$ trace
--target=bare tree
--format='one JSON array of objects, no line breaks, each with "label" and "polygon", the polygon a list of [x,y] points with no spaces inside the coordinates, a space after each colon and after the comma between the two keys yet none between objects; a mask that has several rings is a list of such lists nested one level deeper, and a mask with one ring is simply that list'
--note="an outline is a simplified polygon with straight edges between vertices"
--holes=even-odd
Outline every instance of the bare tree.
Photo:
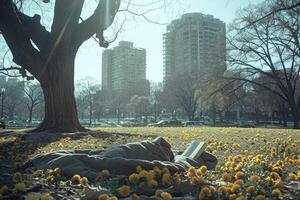
[{"label": "bare tree", "polygon": [[[103,33],[113,22],[120,5],[120,0],[100,0],[93,14],[85,19],[81,20],[81,15],[85,0],[56,0],[54,7],[54,15],[50,32],[41,24],[41,16],[37,14],[31,17],[20,9],[23,4],[10,0],[0,0],[0,30],[13,56],[13,61],[34,76],[40,83],[44,94],[45,104],[45,117],[42,123],[36,131],[48,130],[71,131],[86,130],[79,125],[74,94],[74,67],[75,57],[78,50],[82,43],[92,37],[96,34],[100,41],[101,46],[107,47],[108,43],[103,37]],[[45,0],[45,3],[50,2]]]},{"label": "bare tree", "polygon": [[[25,0],[0,0],[0,31],[13,56],[13,62],[18,65],[17,69],[24,75],[28,74],[34,76],[40,83],[43,90],[45,102],[45,117],[42,123],[35,131],[49,130],[66,131],[70,132],[87,130],[80,125],[78,118],[74,94],[74,65],[76,54],[80,46],[87,40],[91,38],[95,39],[101,47],[108,47],[109,44],[117,38],[119,30],[115,35],[115,39],[107,41],[104,36],[104,32],[110,27],[114,20],[118,11],[136,16],[153,23],[159,23],[148,18],[148,13],[154,10],[160,9],[159,5],[163,6],[170,5],[165,1],[155,1],[150,4],[145,5],[134,3],[130,0],[123,3],[123,7],[120,10],[121,0],[100,0],[95,2],[95,8],[93,13],[85,18],[84,15],[84,4],[92,1],[80,0],[43,0],[43,3],[50,3],[49,9],[54,11],[53,19],[50,23],[50,28],[42,25],[41,15],[37,14],[32,15],[26,13],[24,8]],[[42,4],[42,2],[34,1],[32,2]],[[44,11],[44,5],[39,8]],[[170,1],[172,5],[176,1]],[[149,10],[146,6],[150,6]]]},{"label": "bare tree", "polygon": [[[300,23],[299,19],[300,15],[300,8],[298,7],[275,13],[272,18],[265,18],[253,24],[251,23],[265,14],[269,7],[273,6],[275,1],[270,1],[269,5],[264,3],[254,7],[250,7],[242,11],[232,26],[228,40],[230,54],[229,61],[235,69],[241,72],[244,76],[234,79],[240,80],[246,83],[251,83],[261,87],[273,93],[283,99],[289,105],[294,121],[294,128],[299,128],[299,114],[300,104],[299,87],[298,82],[300,69],[299,65],[300,59],[300,44],[299,46]],[[267,83],[258,81],[258,77],[264,77]],[[249,27],[245,25],[251,24]]]},{"label": "bare tree", "polygon": [[79,113],[84,113],[87,111],[89,118],[89,126],[93,125],[92,124],[92,121],[94,117],[94,113],[96,110],[97,105],[95,101],[96,100],[96,96],[99,92],[101,87],[98,84],[88,81],[86,82],[82,82],[78,83],[77,87],[79,88],[79,91],[77,95],[76,96],[78,102],[80,102]]},{"label": "bare tree", "polygon": [[39,104],[43,103],[42,98],[43,100],[43,95],[42,90],[39,84],[30,84],[29,82],[29,84],[23,87],[25,98],[22,99],[23,103],[25,104],[28,111],[28,122],[29,124],[33,121],[32,120],[33,113],[35,109]]},{"label": "bare tree", "polygon": [[174,97],[176,104],[180,106],[185,112],[189,120],[194,120],[200,94],[198,89],[199,87],[199,81],[197,76],[192,75],[188,73],[178,73],[180,74],[175,74],[170,77],[167,81],[164,91],[165,92],[172,97]]},{"label": "bare tree", "polygon": [[254,21],[250,21],[249,25],[248,26],[252,25],[260,21],[265,19],[266,18],[271,17],[275,14],[286,11],[292,10],[296,8],[300,7],[300,2],[297,0],[270,0],[268,1],[272,3],[272,6],[270,7],[268,12],[257,19],[254,19]]},{"label": "bare tree", "polygon": [[137,119],[139,117],[145,116],[147,117],[148,113],[149,115],[150,105],[149,98],[145,96],[141,96],[135,95],[130,99],[130,101],[128,105],[129,110],[135,114]]},{"label": "bare tree", "polygon": [[153,81],[150,85],[150,99],[152,114],[154,113],[154,122],[157,122],[157,119],[160,112],[161,112],[162,106],[161,98],[163,94],[163,90],[162,83],[153,83]]}]

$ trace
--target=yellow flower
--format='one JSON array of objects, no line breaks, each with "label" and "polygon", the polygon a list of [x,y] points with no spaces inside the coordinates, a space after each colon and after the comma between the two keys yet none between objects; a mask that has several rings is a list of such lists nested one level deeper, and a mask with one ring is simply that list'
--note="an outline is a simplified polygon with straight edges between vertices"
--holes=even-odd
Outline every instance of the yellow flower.
[{"label": "yellow flower", "polygon": [[48,183],[50,183],[54,182],[54,176],[52,175],[48,176],[47,179]]},{"label": "yellow flower", "polygon": [[293,173],[290,173],[288,176],[290,180],[296,181],[297,179],[297,175]]},{"label": "yellow flower", "polygon": [[244,183],[244,181],[240,179],[239,179],[235,181],[234,184],[243,185]]},{"label": "yellow flower", "polygon": [[100,173],[101,176],[104,177],[104,178],[109,176],[110,174],[109,170],[102,170]]},{"label": "yellow flower", "polygon": [[161,195],[164,191],[160,189],[159,189],[155,191],[155,196],[157,197],[161,197]]},{"label": "yellow flower", "polygon": [[164,173],[170,174],[170,172],[168,168],[167,167],[163,167],[162,172],[162,173],[166,174]]},{"label": "yellow flower", "polygon": [[141,199],[137,194],[133,194],[131,198],[133,200],[140,200]]},{"label": "yellow flower", "polygon": [[39,177],[41,177],[43,174],[43,170],[37,170],[34,172],[34,176]]},{"label": "yellow flower", "polygon": [[147,174],[146,176],[146,180],[149,181],[153,180],[155,177],[155,172],[150,170]]},{"label": "yellow flower", "polygon": [[195,167],[190,167],[188,170],[188,174],[186,174],[190,177],[194,176],[195,174],[196,176],[196,171],[197,171]]},{"label": "yellow flower", "polygon": [[41,200],[54,200],[54,198],[49,194],[45,194],[41,196]]},{"label": "yellow flower", "polygon": [[61,174],[61,169],[59,168],[55,168],[54,171],[55,174],[57,175]]},{"label": "yellow flower", "polygon": [[110,197],[106,194],[102,194],[98,196],[98,200],[108,200],[109,198]]},{"label": "yellow flower", "polygon": [[238,179],[242,179],[244,177],[244,173],[240,171],[236,173],[235,178]]},{"label": "yellow flower", "polygon": [[277,188],[282,188],[284,184],[282,180],[281,179],[277,179],[275,182],[275,183],[274,187]]},{"label": "yellow flower", "polygon": [[80,184],[83,186],[87,186],[88,184],[88,179],[86,177],[82,177],[80,180]]},{"label": "yellow flower", "polygon": [[137,173],[134,173],[129,176],[129,180],[130,182],[134,182],[138,181],[140,177]]},{"label": "yellow flower", "polygon": [[71,179],[71,181],[74,183],[78,183],[76,184],[80,183],[81,177],[80,175],[74,175]]},{"label": "yellow flower", "polygon": [[15,189],[18,191],[24,192],[26,190],[26,186],[25,183],[19,183],[15,184]]},{"label": "yellow flower", "polygon": [[156,174],[160,175],[162,173],[161,169],[157,168],[159,167],[154,167],[153,169]]},{"label": "yellow flower", "polygon": [[216,181],[216,177],[217,176],[213,175],[210,177],[211,181]]},{"label": "yellow flower", "polygon": [[137,166],[136,169],[137,174],[138,173],[142,171],[143,170],[141,166]]},{"label": "yellow flower", "polygon": [[95,179],[95,181],[102,181],[107,178],[110,174],[109,170],[102,170],[97,176]]},{"label": "yellow flower", "polygon": [[229,196],[229,200],[236,200],[237,196],[236,194],[230,194]]},{"label": "yellow flower", "polygon": [[280,197],[282,195],[280,190],[278,189],[274,189],[272,192],[272,196],[275,197]]},{"label": "yellow flower", "polygon": [[254,193],[256,189],[255,188],[254,186],[248,186],[246,189],[247,193]]},{"label": "yellow flower", "polygon": [[251,177],[250,175],[250,181],[255,182],[259,181],[260,179],[260,177],[256,175],[252,175]]},{"label": "yellow flower", "polygon": [[197,185],[201,185],[205,183],[205,182],[202,177],[198,177],[194,176],[194,178],[193,176],[191,180],[192,184]]},{"label": "yellow flower", "polygon": [[231,188],[231,192],[234,193],[235,193],[239,190],[241,186],[237,184],[234,184]]},{"label": "yellow flower", "polygon": [[257,195],[255,198],[255,200],[265,200],[266,199],[264,195]]},{"label": "yellow flower", "polygon": [[13,181],[16,182],[20,182],[22,179],[22,174],[20,172],[16,172],[13,176]]},{"label": "yellow flower", "polygon": [[40,195],[35,193],[28,193],[30,194],[26,195],[25,200],[40,200]]},{"label": "yellow flower", "polygon": [[167,192],[162,192],[161,194],[161,198],[164,200],[171,200],[172,198],[171,194]]},{"label": "yellow flower", "polygon": [[223,186],[221,186],[218,188],[218,192],[221,193],[226,194],[227,192],[227,188]]},{"label": "yellow flower", "polygon": [[115,196],[112,196],[111,198],[110,196],[108,200],[117,200],[119,199]]},{"label": "yellow flower", "polygon": [[270,177],[275,180],[280,179],[280,175],[276,172],[271,172]]},{"label": "yellow flower", "polygon": [[231,179],[231,178],[230,174],[226,173],[224,173],[221,178],[223,181],[230,181]]},{"label": "yellow flower", "polygon": [[130,187],[126,185],[123,186],[118,189],[118,190],[121,196],[123,197],[127,197],[130,193]]},{"label": "yellow flower", "polygon": [[149,187],[154,188],[158,186],[158,182],[157,181],[152,179],[153,180],[148,181],[148,183]]},{"label": "yellow flower", "polygon": [[5,185],[1,187],[0,190],[0,194],[4,195],[4,194],[8,193],[8,187]]},{"label": "yellow flower", "polygon": [[210,188],[206,187],[203,187],[200,192],[199,195],[199,199],[203,199],[207,197],[210,197],[211,196],[211,192]]},{"label": "yellow flower", "polygon": [[199,170],[203,176],[207,171],[207,166],[201,166]]},{"label": "yellow flower", "polygon": [[247,197],[243,196],[239,196],[241,197],[237,197],[236,200],[247,200]]},{"label": "yellow flower", "polygon": [[166,174],[163,174],[162,180],[162,184],[165,185],[169,185],[170,183],[170,174],[168,173],[164,173]]},{"label": "yellow flower", "polygon": [[149,173],[145,170],[143,170],[139,172],[139,176],[142,177],[146,178],[148,174]]},{"label": "yellow flower", "polygon": [[280,167],[276,167],[272,168],[272,171],[277,173],[281,173],[282,172],[282,168]]}]

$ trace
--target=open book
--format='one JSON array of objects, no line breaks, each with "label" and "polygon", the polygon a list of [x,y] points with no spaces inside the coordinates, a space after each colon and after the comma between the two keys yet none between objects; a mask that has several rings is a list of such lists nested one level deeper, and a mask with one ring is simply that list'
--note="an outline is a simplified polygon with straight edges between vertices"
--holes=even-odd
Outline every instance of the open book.
[{"label": "open book", "polygon": [[203,153],[207,146],[207,143],[203,142],[200,142],[193,140],[186,149],[181,155],[184,156],[194,159],[195,159],[199,158],[202,153]]}]

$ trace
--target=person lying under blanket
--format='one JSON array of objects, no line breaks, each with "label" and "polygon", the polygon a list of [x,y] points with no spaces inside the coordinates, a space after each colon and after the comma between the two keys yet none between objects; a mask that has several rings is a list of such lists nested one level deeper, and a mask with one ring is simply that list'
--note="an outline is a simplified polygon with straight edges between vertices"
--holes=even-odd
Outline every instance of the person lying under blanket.
[{"label": "person lying under blanket", "polygon": [[[121,145],[113,146],[103,150],[85,150],[63,151],[54,152],[36,156],[26,162],[23,167],[26,171],[30,171],[38,169],[49,169],[60,168],[63,176],[70,177],[76,174],[92,179],[98,175],[100,171],[106,169],[110,171],[110,173],[120,175],[128,175],[134,172],[139,165],[144,169],[149,170],[155,167],[161,168],[166,167],[172,172],[179,172],[187,170],[190,166],[198,167],[205,165],[209,169],[213,169],[217,164],[217,158],[213,155],[205,151],[204,152],[205,145],[192,143],[182,155],[175,156],[171,149],[171,145],[166,140],[161,137],[157,137],[152,142],[146,141],[138,142]],[[189,156],[192,152],[193,156]]]}]

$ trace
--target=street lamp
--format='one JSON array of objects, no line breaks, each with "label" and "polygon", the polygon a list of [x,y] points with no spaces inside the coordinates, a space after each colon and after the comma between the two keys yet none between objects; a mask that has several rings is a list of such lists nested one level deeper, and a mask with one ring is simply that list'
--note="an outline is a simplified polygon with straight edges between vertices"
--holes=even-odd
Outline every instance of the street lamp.
[{"label": "street lamp", "polygon": [[4,103],[4,98],[5,88],[1,88],[1,100],[2,104],[1,105],[1,120],[3,117]]}]

